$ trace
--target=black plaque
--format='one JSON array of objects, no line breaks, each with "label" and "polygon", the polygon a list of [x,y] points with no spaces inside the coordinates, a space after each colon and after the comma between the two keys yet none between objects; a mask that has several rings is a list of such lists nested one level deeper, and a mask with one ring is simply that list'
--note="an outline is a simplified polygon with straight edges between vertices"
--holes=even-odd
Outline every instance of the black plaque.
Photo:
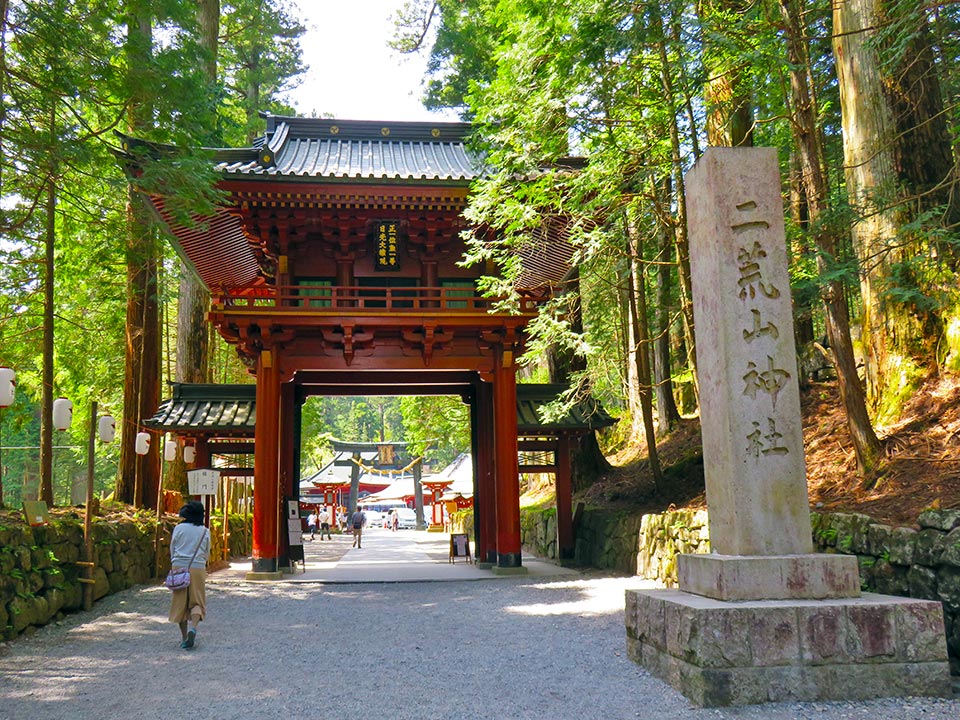
[{"label": "black plaque", "polygon": [[400,271],[399,252],[401,238],[400,221],[382,221],[377,223],[374,228],[375,233],[376,255],[375,267],[379,271]]}]

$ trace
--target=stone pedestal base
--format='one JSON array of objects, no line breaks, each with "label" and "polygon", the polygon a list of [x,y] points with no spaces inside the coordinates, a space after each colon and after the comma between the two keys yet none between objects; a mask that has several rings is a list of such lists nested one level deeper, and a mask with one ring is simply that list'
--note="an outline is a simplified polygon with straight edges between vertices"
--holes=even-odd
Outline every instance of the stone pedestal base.
[{"label": "stone pedestal base", "polygon": [[720,600],[817,599],[855,597],[860,596],[860,582],[857,556],[838,554],[805,554],[770,556],[733,556],[712,554],[684,554],[677,557],[679,587],[684,591]]},{"label": "stone pedestal base", "polygon": [[493,574],[496,575],[510,576],[519,575],[525,575],[529,573],[528,568],[523,566],[503,567],[494,564],[491,568]]},{"label": "stone pedestal base", "polygon": [[726,602],[674,590],[627,591],[625,617],[629,657],[702,707],[785,701],[848,700],[890,696],[952,696],[941,605],[936,602],[870,594],[855,598],[820,600],[780,600]]},{"label": "stone pedestal base", "polygon": [[283,579],[283,573],[278,571],[261,572],[257,571],[251,571],[246,573],[245,580],[250,581],[278,581]]}]

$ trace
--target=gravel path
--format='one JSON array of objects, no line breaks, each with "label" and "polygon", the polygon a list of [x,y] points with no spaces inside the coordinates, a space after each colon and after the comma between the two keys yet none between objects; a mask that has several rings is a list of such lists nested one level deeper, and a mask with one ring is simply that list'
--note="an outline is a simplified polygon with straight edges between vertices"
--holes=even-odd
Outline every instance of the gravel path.
[{"label": "gravel path", "polygon": [[671,688],[650,676],[626,657],[623,621],[623,590],[642,585],[640,579],[585,575],[571,579],[507,577],[481,581],[360,584],[248,584],[220,572],[210,576],[208,594],[209,619],[202,624],[195,650],[180,650],[178,629],[166,621],[169,593],[160,586],[135,588],[104,599],[88,614],[79,614],[0,647],[0,719],[169,718],[181,715],[212,719],[389,718],[393,720],[479,720],[648,718],[653,719],[747,718],[760,720],[866,718],[877,720],[920,718],[959,720],[960,699],[887,699],[858,703],[796,703],[720,709],[697,709]]}]

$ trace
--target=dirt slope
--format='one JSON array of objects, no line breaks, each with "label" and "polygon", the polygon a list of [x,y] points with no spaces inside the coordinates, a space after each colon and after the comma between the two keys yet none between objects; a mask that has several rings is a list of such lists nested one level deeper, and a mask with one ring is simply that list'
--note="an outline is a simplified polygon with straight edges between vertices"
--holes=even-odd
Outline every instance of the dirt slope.
[{"label": "dirt slope", "polygon": [[[912,396],[898,424],[877,430],[884,445],[884,467],[881,477],[872,488],[865,488],[856,475],[856,463],[837,389],[833,383],[813,383],[801,393],[808,485],[811,507],[822,510],[863,512],[884,523],[912,526],[921,510],[931,507],[960,508],[960,378],[947,376],[931,379]],[[680,428],[658,446],[666,478],[658,492],[654,490],[645,449],[637,448],[620,454],[612,471],[579,497],[591,504],[603,504],[634,511],[656,512],[672,507],[704,507],[703,469],[698,420],[685,420]]]}]

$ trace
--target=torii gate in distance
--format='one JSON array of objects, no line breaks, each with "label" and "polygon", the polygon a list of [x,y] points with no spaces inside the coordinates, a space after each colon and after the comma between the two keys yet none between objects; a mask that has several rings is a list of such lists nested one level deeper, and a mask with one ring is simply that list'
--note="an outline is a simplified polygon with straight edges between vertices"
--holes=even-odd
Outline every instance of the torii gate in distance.
[{"label": "torii gate in distance", "polygon": [[212,295],[211,323],[256,374],[253,573],[278,572],[287,562],[281,525],[284,498],[297,498],[296,443],[299,437],[299,405],[308,395],[457,394],[471,405],[477,492],[477,556],[504,572],[521,568],[517,420],[516,359],[523,349],[525,328],[537,308],[569,270],[571,247],[551,232],[525,255],[518,313],[495,312],[476,289],[477,278],[496,269],[460,267],[465,248],[461,233],[468,227],[462,215],[473,181],[484,173],[483,163],[465,146],[470,124],[454,123],[347,121],[268,116],[266,135],[251,147],[215,150],[218,187],[227,198],[214,215],[190,226],[179,224],[160,195],[148,198],[171,231],[177,253],[204,283]]}]

